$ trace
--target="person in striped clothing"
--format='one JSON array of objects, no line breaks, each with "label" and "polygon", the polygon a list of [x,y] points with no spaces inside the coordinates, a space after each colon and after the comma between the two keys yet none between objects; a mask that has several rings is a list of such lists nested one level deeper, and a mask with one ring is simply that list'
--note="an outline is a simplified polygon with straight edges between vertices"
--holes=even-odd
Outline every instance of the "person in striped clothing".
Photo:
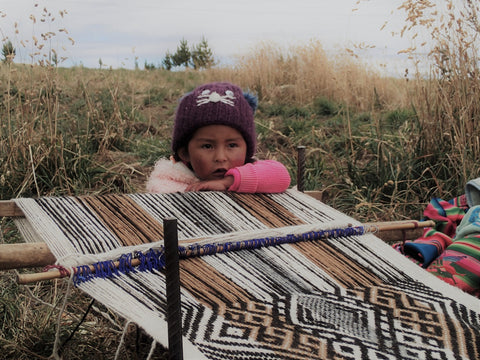
[{"label": "person in striped clothing", "polygon": [[446,282],[476,297],[480,297],[480,178],[467,182],[465,194],[448,201],[436,198],[432,199],[424,211],[424,217],[435,221],[435,227],[425,229],[423,236],[418,239],[404,243],[399,243],[392,245],[398,250],[432,274]]}]

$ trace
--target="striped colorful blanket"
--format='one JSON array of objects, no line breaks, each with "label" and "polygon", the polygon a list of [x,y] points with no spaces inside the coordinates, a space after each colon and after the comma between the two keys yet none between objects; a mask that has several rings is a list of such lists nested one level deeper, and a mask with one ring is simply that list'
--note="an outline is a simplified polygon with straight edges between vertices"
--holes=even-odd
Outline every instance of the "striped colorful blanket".
[{"label": "striped colorful blanket", "polygon": [[[178,218],[180,246],[195,243],[205,246],[205,239],[215,246],[249,239],[260,245],[237,251],[217,252],[211,255],[188,257],[180,261],[184,359],[191,359],[459,359],[480,359],[480,300],[463,292],[428,273],[373,235],[361,231],[361,223],[293,189],[281,194],[241,194],[212,192],[177,194],[144,194],[28,199],[16,200],[27,217],[17,223],[25,236],[44,240],[62,265],[71,267],[146,253],[153,248],[161,251],[163,235],[162,220],[169,217]],[[78,283],[78,287],[122,316],[138,324],[157,341],[167,346],[165,282],[164,270],[156,266],[133,270],[128,268],[99,277],[93,275]],[[263,241],[270,238],[279,240],[275,243]],[[342,231],[337,229],[352,229],[356,231]]]},{"label": "striped colorful blanket", "polygon": [[427,228],[421,238],[404,243],[395,244],[393,247],[440,279],[475,296],[480,297],[480,207],[476,206],[469,208],[467,204],[465,194],[449,201],[435,198],[429,203],[424,212],[424,218],[434,220],[436,224],[434,228]]}]

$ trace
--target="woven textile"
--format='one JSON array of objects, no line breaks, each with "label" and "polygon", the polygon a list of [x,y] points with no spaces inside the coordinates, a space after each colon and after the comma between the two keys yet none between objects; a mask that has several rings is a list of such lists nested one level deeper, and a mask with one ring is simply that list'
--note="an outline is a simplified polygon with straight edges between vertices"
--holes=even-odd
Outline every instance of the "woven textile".
[{"label": "woven textile", "polygon": [[[480,359],[480,301],[428,273],[371,234],[334,237],[182,259],[180,265],[184,358],[189,359],[318,359],[333,358],[356,359]],[[206,238],[217,235],[279,233],[284,229],[295,229],[310,224],[326,229],[343,228],[360,223],[298,191],[290,190],[282,194],[242,194],[214,192],[174,194],[145,194],[29,199],[16,200],[27,217],[17,224],[27,237],[35,237],[46,242],[61,264],[71,266],[112,258],[154,245],[163,237],[162,220],[171,217],[178,218],[180,243],[190,242],[192,238]],[[165,280],[162,270],[128,272],[107,278],[94,278],[78,285],[81,289],[119,314],[143,327],[153,338],[167,346]]]}]

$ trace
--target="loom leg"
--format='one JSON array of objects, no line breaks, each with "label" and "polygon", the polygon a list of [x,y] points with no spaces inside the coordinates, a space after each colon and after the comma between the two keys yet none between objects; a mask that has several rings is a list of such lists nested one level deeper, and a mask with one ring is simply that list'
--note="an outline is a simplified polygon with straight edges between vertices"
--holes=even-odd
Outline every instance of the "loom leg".
[{"label": "loom leg", "polygon": [[166,287],[167,309],[168,339],[169,359],[183,360],[182,327],[181,302],[180,291],[179,261],[178,244],[177,220],[172,218],[164,219],[163,225],[164,227],[164,240],[166,263]]}]

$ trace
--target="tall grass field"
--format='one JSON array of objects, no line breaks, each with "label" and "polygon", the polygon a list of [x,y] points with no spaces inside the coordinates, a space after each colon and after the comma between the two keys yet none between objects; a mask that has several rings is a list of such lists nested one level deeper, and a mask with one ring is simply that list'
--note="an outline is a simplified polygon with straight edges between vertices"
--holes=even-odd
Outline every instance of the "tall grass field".
[{"label": "tall grass field", "polygon": [[[411,0],[403,2],[403,9],[409,15],[405,27],[411,33],[418,26],[427,27],[435,45],[429,49],[429,70],[420,72],[420,63],[415,62],[415,49],[411,49],[412,65],[405,77],[388,77],[347,52],[334,57],[327,55],[319,41],[284,49],[271,44],[262,44],[230,66],[218,65],[206,70],[169,71],[165,70],[88,69],[81,66],[66,68],[48,63],[20,64],[6,60],[0,67],[0,200],[7,200],[19,197],[144,192],[146,180],[156,160],[170,155],[170,139],[177,100],[202,82],[230,81],[257,95],[260,103],[255,117],[258,137],[258,159],[277,159],[288,167],[295,187],[297,172],[297,146],[306,146],[305,190],[316,190],[322,193],[322,201],[360,221],[385,221],[421,218],[425,205],[434,197],[448,199],[462,194],[467,181],[480,176],[478,161],[480,153],[480,70],[477,56],[480,28],[476,2],[465,2],[468,11],[460,14],[451,7],[443,20],[434,15],[434,9]],[[114,359],[122,333],[124,337],[119,359],[143,359],[149,353],[149,337],[131,323],[124,333],[125,320],[74,289],[61,312],[68,283],[61,280],[27,286],[17,286],[14,271],[0,273],[0,359],[48,359],[52,353],[57,330],[62,343],[60,352],[65,359]],[[10,219],[1,219],[0,243],[21,242]],[[165,349],[157,348],[156,357],[162,357]]]}]

